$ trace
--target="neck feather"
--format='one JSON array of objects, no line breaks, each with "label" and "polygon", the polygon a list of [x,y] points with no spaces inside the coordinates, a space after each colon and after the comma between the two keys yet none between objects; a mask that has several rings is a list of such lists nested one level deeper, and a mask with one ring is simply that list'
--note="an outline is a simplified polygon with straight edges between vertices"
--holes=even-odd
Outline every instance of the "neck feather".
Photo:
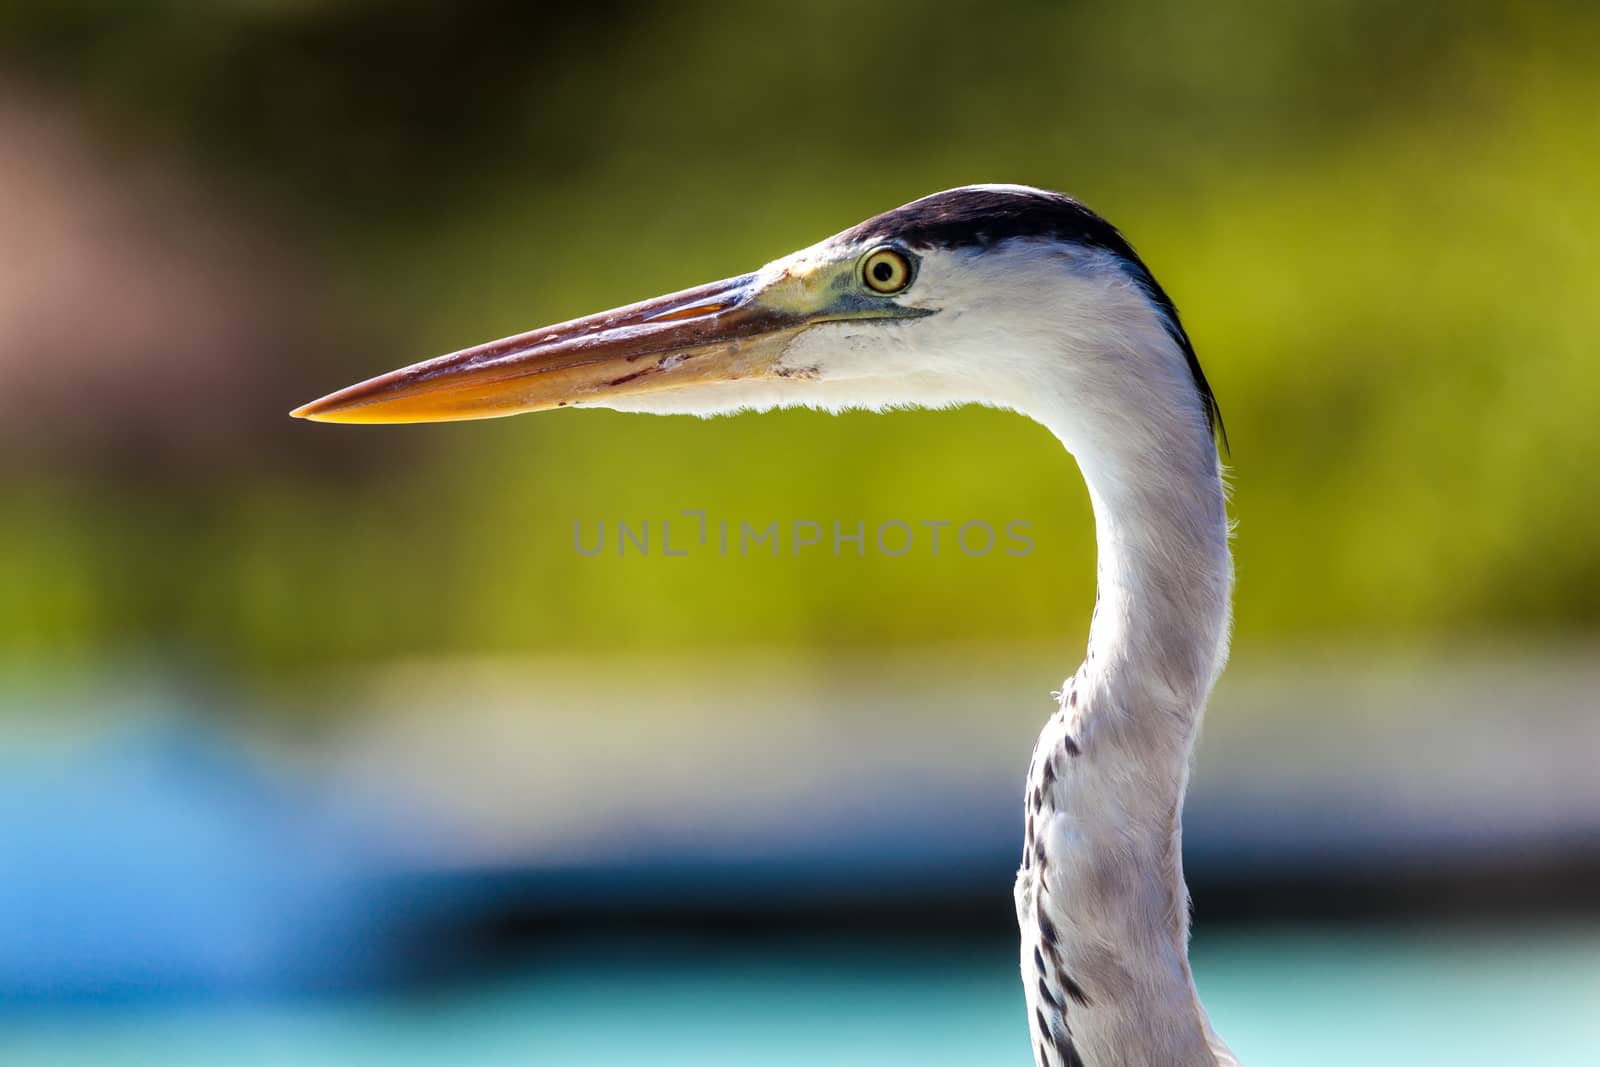
[{"label": "neck feather", "polygon": [[[1036,391],[1023,410],[1053,432],[1078,459],[1094,506],[1098,545],[1098,589],[1086,660],[1063,688],[1060,710],[1041,735],[1030,772],[1028,857],[1018,880],[1018,906],[1024,934],[1022,958],[1041,1066],[1073,1062],[1058,1045],[1064,1041],[1085,1064],[1134,1063],[1207,1064],[1231,1061],[1198,1003],[1187,963],[1188,901],[1182,873],[1180,820],[1190,761],[1207,695],[1226,657],[1232,582],[1224,491],[1217,455],[1191,382],[1164,371],[1147,375],[1134,403],[1096,395],[1080,373],[1057,389]],[[1084,994],[1084,1001],[1044,993],[1066,977]]]}]

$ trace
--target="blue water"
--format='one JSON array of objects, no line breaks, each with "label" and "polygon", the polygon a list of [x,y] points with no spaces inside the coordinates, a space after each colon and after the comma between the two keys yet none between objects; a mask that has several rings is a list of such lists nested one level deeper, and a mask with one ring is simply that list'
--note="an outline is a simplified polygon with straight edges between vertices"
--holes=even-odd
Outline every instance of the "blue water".
[{"label": "blue water", "polygon": [[[1020,990],[1012,963],[998,952],[918,951],[832,945],[784,951],[689,953],[674,948],[571,951],[511,976],[420,994],[336,998],[271,1004],[187,1003],[0,1012],[0,1062],[16,1067],[143,1064],[404,1067],[408,1065],[738,1065],[1029,1064]],[[1600,928],[1431,933],[1343,928],[1335,930],[1247,931],[1212,936],[1196,944],[1194,969],[1215,1023],[1247,1065],[1415,1065],[1600,1064]]]}]

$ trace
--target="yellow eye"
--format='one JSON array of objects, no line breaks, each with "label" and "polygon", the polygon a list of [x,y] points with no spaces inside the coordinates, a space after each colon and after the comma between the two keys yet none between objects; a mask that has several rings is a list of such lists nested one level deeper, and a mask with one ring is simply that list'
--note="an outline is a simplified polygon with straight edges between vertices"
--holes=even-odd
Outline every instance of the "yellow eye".
[{"label": "yellow eye", "polygon": [[912,275],[911,263],[905,255],[891,248],[879,248],[867,254],[861,262],[861,275],[863,283],[874,292],[882,294],[892,294],[900,292],[909,285]]}]

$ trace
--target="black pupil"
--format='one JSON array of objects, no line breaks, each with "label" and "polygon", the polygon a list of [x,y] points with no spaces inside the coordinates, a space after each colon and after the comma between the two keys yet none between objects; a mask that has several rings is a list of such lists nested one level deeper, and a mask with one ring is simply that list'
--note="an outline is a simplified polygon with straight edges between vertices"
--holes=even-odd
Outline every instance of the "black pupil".
[{"label": "black pupil", "polygon": [[888,261],[880,261],[873,266],[873,276],[875,280],[881,283],[886,283],[890,281],[894,274],[893,268]]}]

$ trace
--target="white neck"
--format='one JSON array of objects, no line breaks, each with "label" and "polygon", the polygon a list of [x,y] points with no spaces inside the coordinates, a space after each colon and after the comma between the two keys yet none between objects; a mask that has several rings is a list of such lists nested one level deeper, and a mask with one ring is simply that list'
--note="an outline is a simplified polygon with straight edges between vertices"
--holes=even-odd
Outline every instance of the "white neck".
[{"label": "white neck", "polygon": [[1149,294],[1115,256],[1053,242],[1018,239],[1005,246],[927,256],[914,295],[939,313],[886,328],[871,322],[836,321],[798,335],[783,352],[783,373],[710,385],[686,395],[667,392],[631,396],[616,405],[626,410],[720,412],[801,404],[829,410],[980,403],[1018,411],[1049,428],[1079,462],[1094,502],[1100,554],[1098,602],[1086,662],[1063,690],[1062,708],[1042,732],[1029,773],[1028,856],[1017,884],[1023,971],[1036,1057],[1042,1067],[1152,1064],[1167,1067],[1233,1062],[1213,1036],[1194,992],[1187,961],[1188,916],[1180,849],[1180,819],[1191,754],[1206,697],[1226,655],[1232,581],[1223,486],[1216,451],[1192,371]]},{"label": "white neck", "polygon": [[[1029,775],[1029,853],[1017,887],[1034,1052],[1042,1067],[1073,1063],[1068,1049],[1088,1065],[1231,1063],[1196,997],[1187,959],[1188,901],[1182,873],[1180,819],[1190,760],[1207,695],[1226,657],[1232,581],[1224,492],[1216,451],[1187,374],[1154,373],[1131,404],[1123,381],[1115,405],[1094,395],[1095,381],[1075,371],[1056,389],[1037,389],[1017,408],[1048,427],[1077,457],[1093,500],[1099,548],[1098,593],[1086,660],[1062,690],[1061,709],[1042,732]],[[1122,413],[1094,424],[1086,422],[1085,411]],[[1157,367],[1184,368],[1176,348]],[[1140,339],[1148,345],[1171,344],[1161,332]],[[1068,978],[1088,1003],[1065,995]]]}]

